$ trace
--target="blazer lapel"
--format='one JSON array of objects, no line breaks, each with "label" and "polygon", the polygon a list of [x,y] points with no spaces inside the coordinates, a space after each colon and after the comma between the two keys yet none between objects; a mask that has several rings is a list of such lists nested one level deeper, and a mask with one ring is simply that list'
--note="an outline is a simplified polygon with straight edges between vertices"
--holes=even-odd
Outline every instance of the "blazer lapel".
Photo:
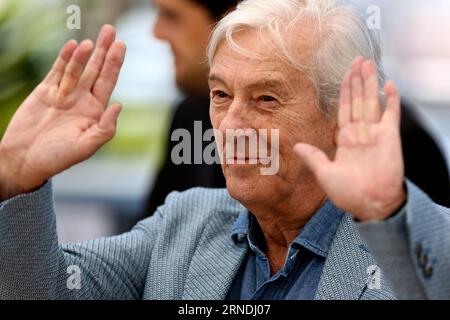
[{"label": "blazer lapel", "polygon": [[183,298],[187,300],[221,300],[225,299],[229,289],[244,259],[248,249],[248,245],[244,242],[241,244],[236,244],[231,237],[231,231],[235,222],[237,215],[226,212],[217,212],[209,221],[205,228],[191,262],[185,284]]},{"label": "blazer lapel", "polygon": [[339,227],[328,255],[315,297],[316,300],[334,300],[338,299],[349,300],[354,300],[359,299],[367,287],[370,276],[370,266],[376,266],[375,260],[369,252],[355,227],[353,220],[350,215],[346,214],[343,218]]}]

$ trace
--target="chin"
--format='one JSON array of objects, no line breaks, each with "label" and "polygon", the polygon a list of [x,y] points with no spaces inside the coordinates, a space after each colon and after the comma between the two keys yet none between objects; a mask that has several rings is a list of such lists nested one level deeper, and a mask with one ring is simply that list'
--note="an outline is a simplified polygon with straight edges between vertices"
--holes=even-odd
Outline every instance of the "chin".
[{"label": "chin", "polygon": [[270,183],[268,179],[274,178],[260,175],[259,167],[257,169],[244,165],[242,166],[235,166],[232,168],[228,167],[224,173],[226,180],[227,189],[231,197],[237,200],[243,204],[248,204],[265,201],[273,196],[273,188],[270,192]]}]

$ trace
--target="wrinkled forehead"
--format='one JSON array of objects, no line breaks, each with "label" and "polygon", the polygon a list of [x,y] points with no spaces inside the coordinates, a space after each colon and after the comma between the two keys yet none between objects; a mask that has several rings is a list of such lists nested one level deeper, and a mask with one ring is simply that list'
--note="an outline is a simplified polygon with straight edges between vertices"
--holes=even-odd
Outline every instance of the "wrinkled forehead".
[{"label": "wrinkled forehead", "polygon": [[[275,43],[264,31],[261,32],[253,30],[242,30],[233,34],[233,42],[231,43],[225,40],[221,41],[218,46],[210,67],[210,79],[219,76],[232,74],[234,78],[238,77],[256,80],[260,78],[287,82],[296,81],[305,77],[304,71],[299,69],[287,60],[281,49]],[[292,37],[286,37],[286,43],[292,55],[294,55],[300,64],[310,64],[311,50],[310,45],[307,41],[303,46],[300,36],[295,39],[288,39]]]}]

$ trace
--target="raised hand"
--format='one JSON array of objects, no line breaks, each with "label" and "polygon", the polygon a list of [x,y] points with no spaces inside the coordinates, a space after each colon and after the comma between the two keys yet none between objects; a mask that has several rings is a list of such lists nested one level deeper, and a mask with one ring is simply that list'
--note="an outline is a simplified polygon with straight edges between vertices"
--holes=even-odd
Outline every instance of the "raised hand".
[{"label": "raised hand", "polygon": [[36,189],[51,177],[92,156],[97,150],[114,136],[118,116],[121,110],[120,104],[114,104],[106,108],[118,78],[124,59],[126,49],[124,43],[115,41],[115,29],[107,24],[101,30],[95,48],[91,40],[85,40],[79,45],[74,41],[69,41],[63,48],[48,75],[19,108],[10,123],[0,144],[0,200],[4,200],[19,194]]},{"label": "raised hand", "polygon": [[319,183],[332,201],[340,208],[352,214],[361,221],[385,219],[396,211],[405,202],[404,177],[404,169],[400,135],[400,96],[393,82],[388,82],[385,86],[384,91],[386,99],[384,113],[382,109],[379,92],[379,84],[374,63],[359,57],[354,62],[352,68],[346,75],[342,84],[339,111],[339,131],[335,158],[332,162],[322,151],[313,146],[304,144],[296,144],[295,151],[314,173]]}]

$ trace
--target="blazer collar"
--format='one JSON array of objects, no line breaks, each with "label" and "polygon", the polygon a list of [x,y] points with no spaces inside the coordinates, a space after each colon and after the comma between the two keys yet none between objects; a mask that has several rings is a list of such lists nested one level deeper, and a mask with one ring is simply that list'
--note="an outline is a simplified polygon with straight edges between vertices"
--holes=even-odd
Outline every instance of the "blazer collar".
[{"label": "blazer collar", "polygon": [[316,300],[356,300],[361,298],[369,283],[371,266],[376,266],[375,258],[369,252],[366,245],[361,238],[354,224],[352,217],[347,213],[343,218],[337,232],[326,261],[315,297]]},{"label": "blazer collar", "polygon": [[235,242],[229,234],[232,229],[236,219],[238,218],[239,212],[235,213],[225,212],[216,212],[210,219],[205,228],[191,262],[188,272],[186,280],[182,299],[191,300],[224,300],[239,269],[243,261],[248,250],[248,245],[245,241],[239,242]]},{"label": "blazer collar", "polygon": [[[229,235],[239,214],[221,211],[211,217],[202,235],[189,267],[182,298],[188,300],[207,300],[212,299],[221,300],[225,299],[229,289],[249,249],[246,241],[234,241]],[[345,214],[340,224],[328,254],[316,294],[315,300],[334,300],[338,299],[349,300],[360,299],[367,287],[369,279],[368,269],[376,264],[375,260],[360,237],[352,218],[349,214]]]}]

